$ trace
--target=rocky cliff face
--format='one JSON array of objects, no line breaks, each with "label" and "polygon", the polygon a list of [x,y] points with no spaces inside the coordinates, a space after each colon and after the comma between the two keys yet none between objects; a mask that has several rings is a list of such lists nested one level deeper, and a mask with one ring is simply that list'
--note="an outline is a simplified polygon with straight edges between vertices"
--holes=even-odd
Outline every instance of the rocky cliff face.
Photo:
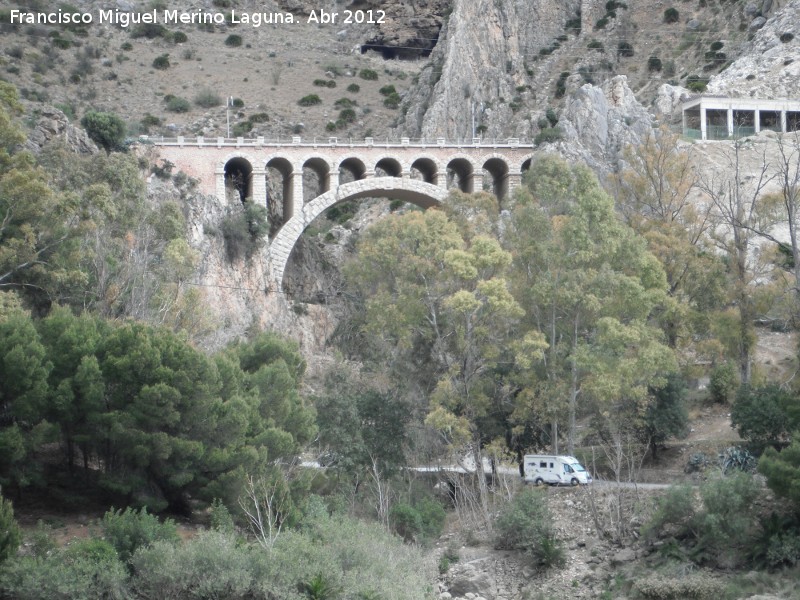
[{"label": "rocky cliff face", "polygon": [[432,59],[420,75],[419,84],[410,94],[403,132],[413,136],[459,138],[472,138],[473,114],[477,132],[490,137],[526,136],[532,131],[531,116],[517,111],[520,105],[512,100],[520,94],[536,95],[536,90],[529,90],[531,65],[527,57],[563,32],[567,21],[576,15],[581,3],[577,0],[454,0],[452,12],[442,30],[439,43],[432,55]]},{"label": "rocky cliff face", "polygon": [[653,125],[654,118],[643,105],[638,102],[628,85],[626,76],[617,76],[600,86],[585,84],[567,99],[558,127],[563,131],[564,140],[553,147],[567,158],[585,162],[599,174],[608,173],[616,166],[622,151],[626,145],[638,145]]},{"label": "rocky cliff face", "polygon": [[707,91],[712,94],[768,99],[773,98],[800,98],[800,32],[797,27],[800,22],[800,0],[794,0],[767,19],[760,15],[750,24],[759,29],[741,57],[735,61],[725,70],[710,81]]},{"label": "rocky cliff face", "polygon": [[[386,58],[414,59],[428,56],[437,42],[444,18],[448,11],[452,0],[405,0],[398,2],[386,2],[382,0],[346,0],[335,7],[341,11],[346,8],[352,10],[373,11],[373,15],[377,15],[379,10],[384,12],[383,22],[376,25],[375,31],[361,47],[362,51],[374,50],[380,52]],[[286,10],[305,15],[321,8],[318,2],[303,0],[279,0],[280,6]]]}]

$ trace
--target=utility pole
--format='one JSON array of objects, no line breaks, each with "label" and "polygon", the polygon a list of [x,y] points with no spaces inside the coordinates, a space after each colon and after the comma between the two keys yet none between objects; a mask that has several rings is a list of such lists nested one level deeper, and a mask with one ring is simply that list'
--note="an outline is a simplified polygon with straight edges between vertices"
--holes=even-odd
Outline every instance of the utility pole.
[{"label": "utility pole", "polygon": [[230,138],[230,108],[232,105],[233,97],[229,96],[226,100],[226,109],[227,131],[227,138]]}]

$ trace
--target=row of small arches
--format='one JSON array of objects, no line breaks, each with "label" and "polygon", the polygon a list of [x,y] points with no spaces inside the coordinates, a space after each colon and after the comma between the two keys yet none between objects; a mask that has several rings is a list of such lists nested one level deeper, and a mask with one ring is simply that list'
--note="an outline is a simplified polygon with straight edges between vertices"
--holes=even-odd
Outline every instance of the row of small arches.
[{"label": "row of small arches", "polygon": [[302,174],[303,202],[307,201],[331,189],[334,185],[364,179],[371,176],[407,177],[449,189],[456,188],[467,193],[483,190],[492,191],[501,201],[508,192],[508,175],[519,175],[530,167],[531,157],[526,155],[519,164],[511,164],[504,156],[493,154],[475,158],[463,155],[452,156],[445,162],[430,156],[419,156],[411,161],[402,161],[392,156],[382,156],[370,161],[358,156],[349,156],[336,161],[331,161],[321,156],[312,155],[295,162],[284,156],[273,156],[258,162],[244,155],[232,156],[223,163],[218,171],[224,173],[226,186],[235,188],[241,198],[252,198],[258,202],[261,198],[253,198],[255,178],[259,176],[253,164],[259,164],[267,179],[274,182],[282,180],[283,203],[293,204],[294,178]]}]

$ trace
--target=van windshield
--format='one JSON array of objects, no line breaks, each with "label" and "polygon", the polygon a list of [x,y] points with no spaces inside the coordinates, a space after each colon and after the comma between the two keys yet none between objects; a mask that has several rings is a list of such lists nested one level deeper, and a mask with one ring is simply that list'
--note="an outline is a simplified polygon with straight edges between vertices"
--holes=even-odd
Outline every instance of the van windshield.
[{"label": "van windshield", "polygon": [[579,463],[574,463],[570,466],[577,472],[585,472],[585,470],[583,466]]}]

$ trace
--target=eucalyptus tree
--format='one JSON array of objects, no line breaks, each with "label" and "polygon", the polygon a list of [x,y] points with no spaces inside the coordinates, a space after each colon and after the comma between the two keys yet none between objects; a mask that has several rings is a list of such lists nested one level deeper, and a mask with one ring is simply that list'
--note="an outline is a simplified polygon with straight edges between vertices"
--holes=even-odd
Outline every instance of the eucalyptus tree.
[{"label": "eucalyptus tree", "polygon": [[647,249],[645,241],[617,218],[612,201],[586,166],[571,166],[557,157],[545,156],[533,163],[525,189],[518,193],[503,240],[514,256],[512,288],[527,316],[523,330],[540,331],[547,346],[541,361],[532,363],[520,394],[520,416],[528,407],[528,414],[544,413],[552,420],[554,451],[558,451],[558,425],[566,419],[568,452],[573,452],[577,438],[576,419],[579,413],[593,413],[604,423],[639,422],[650,400],[649,389],[666,384],[666,375],[677,367],[674,355],[654,321],[667,304],[667,282],[659,261]]}]

